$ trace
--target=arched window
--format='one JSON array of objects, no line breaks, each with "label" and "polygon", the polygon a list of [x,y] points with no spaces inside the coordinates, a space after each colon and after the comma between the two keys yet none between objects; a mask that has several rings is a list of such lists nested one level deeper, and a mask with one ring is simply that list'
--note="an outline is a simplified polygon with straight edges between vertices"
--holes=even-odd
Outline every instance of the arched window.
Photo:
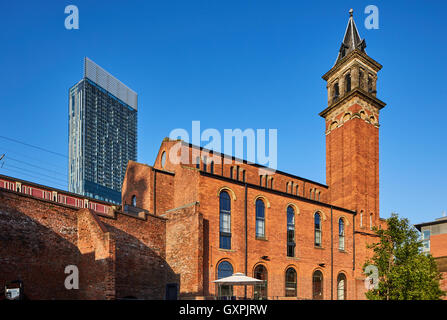
[{"label": "arched window", "polygon": [[346,93],[350,91],[351,91],[351,76],[348,72],[348,74],[346,74],[345,79],[345,91]]},{"label": "arched window", "polygon": [[292,206],[288,206],[287,211],[287,256],[292,257],[296,256],[295,255],[295,215],[294,210]]},{"label": "arched window", "polygon": [[[227,261],[222,261],[218,266],[218,279],[224,278],[233,275],[233,268],[231,264]],[[233,295],[233,286],[227,285],[218,285],[218,296],[219,298],[230,299]]]},{"label": "arched window", "polygon": [[371,93],[373,92],[373,80],[371,76],[369,74],[368,76],[368,84],[367,82],[368,88],[368,92]]},{"label": "arched window", "polygon": [[321,191],[319,191],[318,194],[318,201],[320,201]]},{"label": "arched window", "polygon": [[196,157],[196,168],[199,169],[200,169],[200,157]]},{"label": "arched window", "polygon": [[236,180],[240,181],[239,180],[239,174],[240,168],[238,165],[236,168]]},{"label": "arched window", "polygon": [[136,197],[134,194],[131,199],[131,203],[133,207],[136,207]]},{"label": "arched window", "polygon": [[297,274],[294,268],[288,268],[285,274],[285,293],[286,297],[293,297],[297,296]]},{"label": "arched window", "polygon": [[315,246],[320,247],[321,245],[322,236],[321,235],[322,231],[321,230],[321,217],[319,213],[315,213],[314,218],[314,223],[315,241]]},{"label": "arched window", "polygon": [[290,182],[287,182],[286,185],[286,193],[289,193],[289,186]]},{"label": "arched window", "polygon": [[210,173],[214,174],[214,161],[211,161],[210,166]]},{"label": "arched window", "polygon": [[345,234],[344,221],[341,217],[339,220],[339,250],[345,250]]},{"label": "arched window", "polygon": [[312,281],[312,285],[313,299],[316,300],[322,300],[323,298],[323,275],[320,270],[316,270],[313,274]]},{"label": "arched window", "polygon": [[373,215],[371,212],[370,217],[370,230],[374,229],[373,228]]},{"label": "arched window", "polygon": [[267,279],[268,281],[267,275],[268,277],[266,268],[262,265],[259,265],[255,268],[254,273],[254,278],[261,280],[265,281],[264,282],[260,284],[256,284],[254,287],[254,299],[257,300],[263,299],[267,299]]},{"label": "arched window", "polygon": [[346,300],[346,276],[342,273],[340,273],[337,278],[337,296],[338,300]]},{"label": "arched window", "polygon": [[164,168],[166,163],[166,154],[165,150],[162,154],[161,160],[161,164],[162,168]]},{"label": "arched window", "polygon": [[359,69],[359,86],[362,90],[363,88],[363,81],[364,73],[362,69]]},{"label": "arched window", "polygon": [[313,189],[311,188],[309,191],[309,199],[312,199],[312,193]]},{"label": "arched window", "polygon": [[262,181],[263,177],[264,176],[260,175],[260,186],[262,186]]},{"label": "arched window", "polygon": [[233,171],[234,167],[232,165],[230,168],[230,178],[233,179]]},{"label": "arched window", "polygon": [[300,186],[296,185],[296,195],[300,194],[299,193],[299,187]]},{"label": "arched window", "polygon": [[244,169],[242,172],[242,177],[244,183],[246,179],[246,173]]},{"label": "arched window", "polygon": [[270,182],[270,188],[273,189],[273,177],[271,177]]},{"label": "arched window", "polygon": [[207,169],[207,157],[204,157],[203,162],[203,171],[205,171],[206,173]]},{"label": "arched window", "polygon": [[340,94],[339,93],[339,86],[338,82],[334,84],[333,91],[333,102],[337,100]]},{"label": "arched window", "polygon": [[229,195],[226,191],[222,191],[220,194],[220,248],[225,249],[231,249],[231,200]]},{"label": "arched window", "polygon": [[265,186],[267,189],[268,185],[268,175],[265,175]]},{"label": "arched window", "polygon": [[256,237],[261,238],[265,238],[265,206],[263,201],[257,198],[256,203]]}]

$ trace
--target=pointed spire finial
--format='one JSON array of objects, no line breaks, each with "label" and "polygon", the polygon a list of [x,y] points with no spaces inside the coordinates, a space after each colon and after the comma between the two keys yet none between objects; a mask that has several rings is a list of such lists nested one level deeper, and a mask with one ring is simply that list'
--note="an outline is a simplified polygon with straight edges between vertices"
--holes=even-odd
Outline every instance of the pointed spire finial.
[{"label": "pointed spire finial", "polygon": [[349,10],[350,17],[354,16],[353,15],[353,11],[354,12],[352,8]]}]

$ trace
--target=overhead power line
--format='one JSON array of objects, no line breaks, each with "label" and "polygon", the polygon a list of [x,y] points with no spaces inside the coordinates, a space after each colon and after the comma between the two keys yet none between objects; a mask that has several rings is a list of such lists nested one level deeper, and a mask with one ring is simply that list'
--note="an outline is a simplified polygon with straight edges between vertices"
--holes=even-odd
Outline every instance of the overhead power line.
[{"label": "overhead power line", "polygon": [[56,178],[52,176],[42,173],[33,171],[19,167],[6,163],[3,168],[6,169],[12,168],[14,169],[23,171],[29,173],[33,175],[37,175],[42,176],[47,178],[45,179],[50,179],[55,181],[59,183],[66,184],[67,182],[67,181],[60,178]]},{"label": "overhead power line", "polygon": [[28,162],[13,158],[8,156],[9,157],[5,158],[5,161],[10,160],[14,161],[15,162],[23,163],[23,164],[39,169],[47,171],[45,172],[49,172],[62,176],[67,177],[67,174],[66,174],[56,171],[46,168],[32,164]]},{"label": "overhead power line", "polygon": [[66,155],[56,152],[50,150],[34,145],[27,143],[14,139],[3,136],[0,136],[0,138],[13,142],[17,143],[30,147],[46,152],[59,156],[64,158],[68,158]]}]

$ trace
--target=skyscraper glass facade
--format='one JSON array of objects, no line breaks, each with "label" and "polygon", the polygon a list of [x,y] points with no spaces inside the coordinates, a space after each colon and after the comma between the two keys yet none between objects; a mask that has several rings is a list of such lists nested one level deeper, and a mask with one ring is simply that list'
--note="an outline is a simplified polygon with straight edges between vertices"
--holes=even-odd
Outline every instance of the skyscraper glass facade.
[{"label": "skyscraper glass facade", "polygon": [[75,85],[69,89],[69,191],[102,200],[117,203],[121,202],[121,186],[129,159],[137,161],[137,94],[86,57],[84,63],[84,78]]}]

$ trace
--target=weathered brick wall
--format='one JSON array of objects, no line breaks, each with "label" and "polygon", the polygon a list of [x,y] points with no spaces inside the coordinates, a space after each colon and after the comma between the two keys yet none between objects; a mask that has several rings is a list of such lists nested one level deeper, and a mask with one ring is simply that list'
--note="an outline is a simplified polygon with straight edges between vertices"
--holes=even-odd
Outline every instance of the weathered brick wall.
[{"label": "weathered brick wall", "polygon": [[82,283],[83,299],[114,299],[116,294],[115,289],[115,242],[111,234],[103,224],[93,212],[87,209],[82,209],[77,212],[77,226],[78,238],[77,244],[80,255],[80,260],[78,266]]},{"label": "weathered brick wall", "polygon": [[64,272],[66,265],[79,265],[81,256],[77,246],[77,222],[76,213],[73,208],[52,205],[44,201],[38,201],[28,197],[10,192],[0,191],[0,284],[2,288],[5,282],[21,279],[24,283],[25,293],[29,299],[75,299],[83,297],[83,290],[67,290],[63,284],[67,275]]},{"label": "weathered brick wall", "polygon": [[153,171],[150,166],[132,161],[129,161],[126,172],[123,182],[122,187],[122,205],[132,205],[132,198],[135,194],[136,198],[136,206],[143,209],[153,212],[152,201],[153,203]]},{"label": "weathered brick wall", "polygon": [[165,261],[166,253],[165,241],[166,237],[166,223],[165,219],[151,215],[147,215],[146,220],[139,219],[118,212],[115,219],[100,217],[104,224],[114,237],[116,244],[116,298],[132,297],[140,299],[164,299],[165,295],[165,286],[167,277],[172,276],[173,271]]},{"label": "weathered brick wall", "polygon": [[[7,191],[0,190],[0,284],[21,278],[24,282],[25,292],[29,299],[100,299],[132,297],[143,299],[164,299],[166,279],[176,277],[165,260],[166,254],[166,223],[165,219],[148,214],[145,219],[118,213],[111,216],[96,216],[93,212],[86,209],[79,210]],[[67,265],[78,265],[80,276],[80,290],[66,290],[64,284],[66,276],[64,270]]]},{"label": "weathered brick wall", "polygon": [[191,298],[199,296],[203,296],[203,236],[203,217],[199,210],[199,206],[196,202],[183,207],[171,210],[163,216],[167,218],[166,245],[166,259],[176,276],[168,279],[168,282],[180,284],[180,298]]}]

